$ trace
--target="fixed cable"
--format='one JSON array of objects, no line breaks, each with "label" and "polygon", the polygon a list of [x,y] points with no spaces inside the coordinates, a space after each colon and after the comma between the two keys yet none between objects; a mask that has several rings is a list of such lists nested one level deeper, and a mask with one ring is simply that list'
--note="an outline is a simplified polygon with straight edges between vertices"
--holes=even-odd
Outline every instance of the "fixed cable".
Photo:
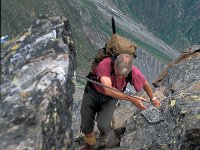
[{"label": "fixed cable", "polygon": [[114,91],[118,92],[127,96],[130,96],[131,97],[139,100],[147,103],[151,103],[152,102],[146,101],[144,100],[134,96],[124,93],[118,90],[104,85],[100,83],[93,80],[87,78],[80,75],[76,74],[77,77],[85,80],[98,85],[109,89]]}]

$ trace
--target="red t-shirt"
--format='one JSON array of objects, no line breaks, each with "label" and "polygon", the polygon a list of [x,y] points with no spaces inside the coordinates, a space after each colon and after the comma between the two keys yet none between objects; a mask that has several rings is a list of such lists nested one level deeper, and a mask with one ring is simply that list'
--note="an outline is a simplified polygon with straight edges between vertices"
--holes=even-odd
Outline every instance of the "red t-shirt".
[{"label": "red t-shirt", "polygon": [[[99,78],[103,77],[101,76],[110,77],[112,82],[112,87],[113,87],[121,91],[127,84],[126,82],[126,78],[124,77],[118,78],[120,77],[115,76],[115,73],[112,73],[111,75],[112,69],[111,62],[111,58],[109,57],[107,57],[100,62],[96,68],[93,73],[97,75],[98,79]],[[141,91],[141,90],[143,87],[145,81],[145,77],[144,76],[140,71],[138,68],[133,65],[132,68],[132,83],[129,83],[134,87],[137,92]],[[103,94],[105,94],[103,87],[96,84],[93,84],[94,88],[99,92]]]}]

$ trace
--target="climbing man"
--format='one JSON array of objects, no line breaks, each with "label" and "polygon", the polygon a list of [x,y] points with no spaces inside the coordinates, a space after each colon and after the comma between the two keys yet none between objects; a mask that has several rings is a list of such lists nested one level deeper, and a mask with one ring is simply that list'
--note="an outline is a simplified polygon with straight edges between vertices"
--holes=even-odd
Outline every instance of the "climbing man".
[{"label": "climbing man", "polygon": [[[146,108],[139,99],[126,95],[121,92],[115,90],[123,91],[127,84],[127,76],[131,75],[130,84],[134,87],[137,92],[141,91],[142,89],[146,92],[152,103],[156,107],[160,107],[160,101],[154,96],[151,88],[148,82],[138,68],[132,64],[134,58],[127,54],[119,54],[113,61],[112,57],[107,57],[102,60],[90,74],[91,78],[96,81],[103,85],[103,86],[94,83],[88,82],[85,88],[81,108],[81,129],[85,136],[85,143],[81,150],[89,150],[94,149],[96,143],[96,139],[95,135],[93,131],[95,121],[97,122],[97,126],[100,132],[99,137],[99,147],[105,147],[108,136],[111,129],[111,122],[118,100],[124,100],[129,101],[134,104],[137,108],[141,110],[145,110]],[[146,100],[141,97],[137,97],[143,100]]]}]

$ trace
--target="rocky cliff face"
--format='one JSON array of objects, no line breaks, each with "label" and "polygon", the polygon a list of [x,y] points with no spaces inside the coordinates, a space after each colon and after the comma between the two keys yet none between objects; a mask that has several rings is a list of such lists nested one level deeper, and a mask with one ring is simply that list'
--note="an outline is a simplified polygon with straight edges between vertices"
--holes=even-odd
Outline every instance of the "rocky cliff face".
[{"label": "rocky cliff face", "polygon": [[74,76],[76,65],[74,43],[71,37],[71,31],[68,20],[63,17],[48,18],[47,16],[41,16],[34,20],[30,28],[29,28],[15,38],[1,46],[1,89],[0,112],[0,149],[5,150],[33,149],[37,150],[42,149],[73,149],[73,136],[71,126],[71,117],[73,105],[74,81]]}]

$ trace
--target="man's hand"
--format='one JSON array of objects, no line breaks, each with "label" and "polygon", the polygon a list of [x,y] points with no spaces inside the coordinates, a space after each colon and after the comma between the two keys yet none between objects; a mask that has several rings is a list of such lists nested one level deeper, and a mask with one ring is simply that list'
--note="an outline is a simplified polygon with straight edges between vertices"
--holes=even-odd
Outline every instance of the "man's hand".
[{"label": "man's hand", "polygon": [[[143,110],[145,110],[147,107],[143,105],[141,101],[137,99],[133,98],[130,100],[138,109]],[[142,99],[145,101],[147,101],[142,97],[138,97],[137,95],[137,98]]]},{"label": "man's hand", "polygon": [[160,102],[157,98],[153,97],[153,93],[151,87],[148,82],[147,79],[144,84],[143,88],[151,100],[152,104],[156,107],[160,107],[161,103]]},{"label": "man's hand", "polygon": [[156,98],[153,100],[151,100],[152,104],[156,107],[158,108],[158,106],[159,108],[161,104],[160,101]]}]

